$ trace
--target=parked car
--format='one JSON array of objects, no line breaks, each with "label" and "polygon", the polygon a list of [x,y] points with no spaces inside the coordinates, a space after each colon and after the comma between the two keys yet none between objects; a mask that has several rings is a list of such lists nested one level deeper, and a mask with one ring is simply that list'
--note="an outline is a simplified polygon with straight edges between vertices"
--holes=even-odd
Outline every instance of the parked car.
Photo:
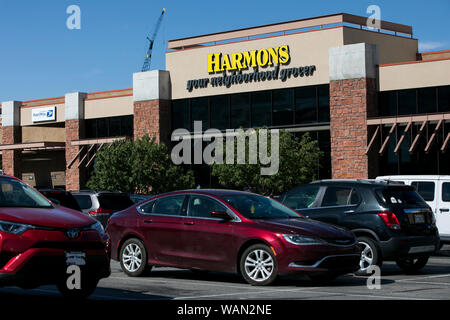
[{"label": "parked car", "polygon": [[38,191],[50,200],[54,202],[56,202],[60,205],[80,212],[82,211],[77,201],[71,193],[64,190],[56,189],[38,189]]},{"label": "parked car", "polygon": [[369,268],[373,265],[381,266],[383,261],[390,260],[395,260],[398,266],[407,272],[413,272],[422,269],[426,264],[429,258],[439,247],[439,237],[433,213],[431,209],[413,187],[400,184],[390,184],[379,181],[359,180],[322,180],[294,188],[280,197],[281,202],[309,218],[329,223],[343,227],[355,233],[358,238],[358,242],[363,246],[358,274],[363,275],[367,274]]},{"label": "parked car", "polygon": [[102,223],[103,227],[106,227],[107,222],[113,213],[127,208],[134,204],[134,203],[127,194],[119,192],[99,191],[88,190],[75,193],[72,193],[82,210],[82,212],[89,215]]},{"label": "parked car", "polygon": [[437,227],[438,227],[441,243],[450,243],[450,175],[396,175],[394,176],[382,176],[375,178],[382,180],[393,180],[401,182],[405,184],[414,186],[417,191],[431,208],[435,214]]},{"label": "parked car", "polygon": [[357,269],[361,251],[353,234],[338,227],[306,219],[291,209],[272,199],[246,192],[223,190],[191,190],[168,193],[154,197],[143,203],[131,207],[114,215],[108,223],[107,230],[112,240],[112,258],[120,261],[122,269],[128,276],[139,276],[154,266],[168,266],[190,269],[240,273],[247,282],[253,285],[267,285],[273,282],[278,275],[297,273],[309,274],[314,279],[328,280]]},{"label": "parked car", "polygon": [[131,200],[135,203],[135,204],[146,200],[152,197],[152,195],[145,195],[137,194],[134,194],[130,195]]},{"label": "parked car", "polygon": [[[60,206],[56,206],[42,195],[18,179],[4,175],[0,175],[0,286],[18,286],[24,288],[33,288],[41,285],[56,284],[59,290],[64,296],[80,298],[89,296],[95,289],[99,280],[110,275],[110,247],[109,238],[99,222],[79,212]],[[67,270],[68,265],[79,265],[81,272],[81,288],[69,290],[66,283],[68,278]]]}]

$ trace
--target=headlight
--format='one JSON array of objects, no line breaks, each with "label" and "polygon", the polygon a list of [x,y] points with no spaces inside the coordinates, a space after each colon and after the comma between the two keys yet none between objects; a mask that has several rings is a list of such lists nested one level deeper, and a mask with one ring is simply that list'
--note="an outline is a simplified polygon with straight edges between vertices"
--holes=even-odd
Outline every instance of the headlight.
[{"label": "headlight", "polygon": [[296,245],[317,245],[324,244],[327,243],[323,240],[318,238],[312,237],[304,236],[293,234],[283,234],[284,239],[289,242]]},{"label": "headlight", "polygon": [[13,234],[20,235],[24,233],[26,231],[35,228],[32,226],[27,224],[17,223],[5,221],[0,221],[0,231]]},{"label": "headlight", "polygon": [[97,222],[87,228],[89,230],[96,230],[102,237],[105,233],[105,231],[101,223],[99,222]]}]

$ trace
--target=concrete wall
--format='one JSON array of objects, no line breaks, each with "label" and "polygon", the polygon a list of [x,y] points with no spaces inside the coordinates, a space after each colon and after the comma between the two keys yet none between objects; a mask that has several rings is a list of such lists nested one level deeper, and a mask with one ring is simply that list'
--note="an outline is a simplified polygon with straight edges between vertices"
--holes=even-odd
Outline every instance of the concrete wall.
[{"label": "concrete wall", "polygon": [[85,99],[85,105],[84,118],[88,119],[119,116],[129,115],[133,115],[133,97],[131,94],[126,96],[110,98],[94,99]]},{"label": "concrete wall", "polygon": [[362,30],[348,27],[344,27],[343,33],[344,39],[344,44],[352,44],[365,42],[366,43],[375,44],[378,46],[379,62],[380,64],[395,63],[397,62],[412,61],[416,60],[418,49],[418,43],[417,39],[413,39],[365,30]]},{"label": "concrete wall", "polygon": [[380,91],[384,91],[404,89],[435,86],[449,85],[450,63],[450,59],[446,60],[436,61],[427,61],[412,63],[383,66],[380,66],[379,71],[379,83]]},{"label": "concrete wall", "polygon": [[37,142],[65,142],[65,128],[52,127],[32,126],[28,126],[26,127],[22,127],[22,143]]}]

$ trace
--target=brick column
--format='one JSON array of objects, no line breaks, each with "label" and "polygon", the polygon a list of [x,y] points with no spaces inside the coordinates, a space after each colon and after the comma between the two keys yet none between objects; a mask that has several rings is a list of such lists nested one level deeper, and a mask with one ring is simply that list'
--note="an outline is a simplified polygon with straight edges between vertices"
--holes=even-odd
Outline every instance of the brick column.
[{"label": "brick column", "polygon": [[137,139],[142,137],[147,134],[151,137],[155,137],[158,143],[162,142],[169,146],[170,141],[171,115],[171,105],[170,80],[168,71],[156,70],[133,74],[133,89],[134,111],[134,138]]},{"label": "brick column", "polygon": [[369,178],[369,157],[365,154],[368,138],[366,121],[368,115],[372,115],[376,109],[377,75],[378,54],[376,45],[362,43],[330,48],[329,56],[330,68],[330,126],[332,170],[332,178]]},{"label": "brick column", "polygon": [[77,92],[75,93],[66,94],[65,99],[65,118],[66,150],[65,148],[66,156],[66,190],[73,191],[79,190],[85,185],[83,168],[78,168],[80,157],[69,167],[69,164],[78,153],[81,147],[72,145],[72,141],[83,139],[85,134],[84,125],[84,104],[85,94]]},{"label": "brick column", "polygon": [[[2,144],[17,144],[22,142],[22,133],[20,125],[20,110],[21,102],[17,101],[2,102]],[[4,150],[2,153],[2,168],[5,173],[16,177],[21,178],[21,150]]]}]

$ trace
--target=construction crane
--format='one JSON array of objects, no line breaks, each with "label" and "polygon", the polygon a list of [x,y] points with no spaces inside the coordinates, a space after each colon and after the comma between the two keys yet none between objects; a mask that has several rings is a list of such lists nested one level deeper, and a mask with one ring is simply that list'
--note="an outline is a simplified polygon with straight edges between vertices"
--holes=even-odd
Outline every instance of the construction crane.
[{"label": "construction crane", "polygon": [[149,37],[148,35],[147,39],[149,42],[149,46],[148,48],[146,57],[142,68],[142,72],[150,70],[151,59],[153,47],[153,45],[159,29],[161,25],[166,9],[164,7],[162,11],[162,12],[156,23],[153,33]]}]

